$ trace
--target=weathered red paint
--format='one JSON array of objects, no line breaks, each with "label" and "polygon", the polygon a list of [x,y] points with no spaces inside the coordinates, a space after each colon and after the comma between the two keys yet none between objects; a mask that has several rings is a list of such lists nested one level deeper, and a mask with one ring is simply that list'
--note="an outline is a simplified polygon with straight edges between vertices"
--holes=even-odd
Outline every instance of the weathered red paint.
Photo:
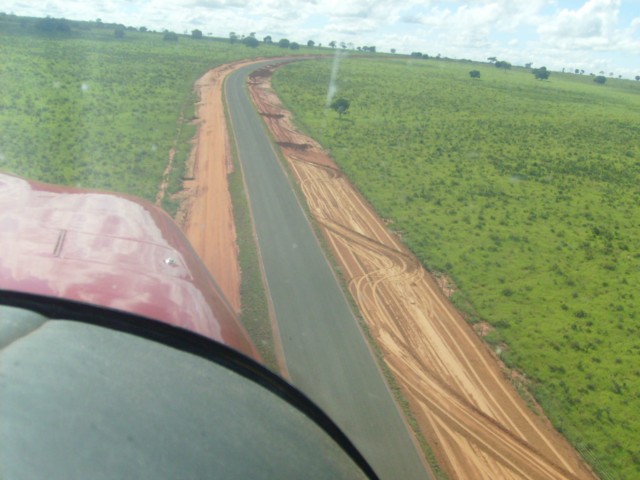
[{"label": "weathered red paint", "polygon": [[64,298],[138,314],[204,335],[258,359],[258,354],[223,295],[179,229],[167,214],[148,202],[128,196],[39,183],[0,173],[0,289]]}]

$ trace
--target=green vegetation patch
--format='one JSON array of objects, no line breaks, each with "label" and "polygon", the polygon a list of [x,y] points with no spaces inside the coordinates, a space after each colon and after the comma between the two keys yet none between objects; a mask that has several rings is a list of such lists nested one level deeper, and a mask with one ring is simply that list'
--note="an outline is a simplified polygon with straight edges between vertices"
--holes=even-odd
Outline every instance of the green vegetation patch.
[{"label": "green vegetation patch", "polygon": [[[336,79],[337,95],[351,102],[342,116],[327,107],[332,61],[293,63],[277,71],[272,82],[285,104],[292,109],[300,126],[327,147],[348,176],[430,270],[448,273],[459,288],[453,299],[471,321],[486,320],[495,328],[487,339],[507,364],[525,373],[530,389],[551,419],[600,473],[625,480],[640,476],[640,310],[636,291],[640,274],[640,84],[615,78],[600,86],[587,76],[552,73],[548,80],[536,80],[529,70],[516,68],[506,71],[486,64],[416,59],[343,59]],[[480,78],[471,78],[469,70],[480,71]]]},{"label": "green vegetation patch", "polygon": [[[189,141],[196,130],[187,124],[193,117],[193,83],[207,70],[223,63],[251,57],[283,55],[282,49],[272,45],[249,48],[242,44],[208,38],[197,40],[185,35],[176,35],[174,41],[165,41],[163,33],[141,32],[134,29],[100,23],[28,18],[0,14],[0,169],[9,172],[45,182],[111,190],[137,195],[153,202],[174,142],[177,153],[174,168],[182,169],[190,147]],[[180,174],[173,174],[167,198],[181,188]],[[176,208],[168,202],[169,211]]]}]

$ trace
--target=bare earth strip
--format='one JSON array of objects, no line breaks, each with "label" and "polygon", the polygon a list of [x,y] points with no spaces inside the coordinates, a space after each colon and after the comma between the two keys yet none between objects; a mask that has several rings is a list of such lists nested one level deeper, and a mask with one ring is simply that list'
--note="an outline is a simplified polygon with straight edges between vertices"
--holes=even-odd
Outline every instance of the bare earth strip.
[{"label": "bare earth strip", "polygon": [[316,219],[341,268],[349,288],[373,336],[383,351],[384,358],[400,385],[422,430],[441,464],[452,479],[592,479],[596,477],[568,443],[552,426],[547,419],[533,413],[506,378],[497,359],[448,301],[434,280],[422,267],[418,261],[387,228],[370,206],[341,174],[336,165],[317,143],[295,131],[289,113],[283,109],[270,87],[270,71],[262,70],[252,76],[251,90],[255,103],[282,149]]},{"label": "bare earth strip", "polygon": [[195,86],[199,96],[197,107],[198,128],[195,143],[185,175],[182,206],[177,219],[184,232],[236,312],[240,310],[240,272],[237,256],[236,234],[227,176],[233,169],[230,153],[222,98],[222,86],[225,76],[234,70],[250,62],[239,62],[221,66],[208,72],[196,82]]}]

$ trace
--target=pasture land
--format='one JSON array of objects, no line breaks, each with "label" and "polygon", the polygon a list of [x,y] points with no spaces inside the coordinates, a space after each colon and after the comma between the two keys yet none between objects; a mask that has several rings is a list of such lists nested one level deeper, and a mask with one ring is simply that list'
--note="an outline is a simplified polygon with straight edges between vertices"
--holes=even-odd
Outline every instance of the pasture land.
[{"label": "pasture land", "polygon": [[[500,70],[489,65],[437,60],[348,58],[341,61],[335,81],[338,96],[350,100],[349,112],[341,117],[326,107],[332,61],[300,62],[278,69],[272,82],[283,102],[292,110],[300,127],[327,147],[343,170],[429,269],[452,278],[457,288],[451,299],[473,323],[486,322],[491,325],[485,339],[507,365],[521,372],[522,385],[534,395],[550,418],[603,477],[630,479],[640,476],[640,324],[640,300],[637,296],[640,272],[640,83],[609,78],[605,85],[596,85],[589,76],[553,73],[548,81],[537,81],[527,69]],[[480,70],[481,79],[470,78],[469,70]]]},{"label": "pasture land", "polygon": [[176,151],[169,191],[163,206],[172,214],[178,206],[169,196],[180,189],[184,163],[190,151],[189,142],[195,133],[193,84],[207,70],[224,63],[245,58],[281,55],[289,52],[275,46],[261,45],[257,49],[219,39],[192,39],[190,35],[178,35],[178,41],[164,41],[162,33],[125,30],[123,39],[114,36],[114,27],[93,22],[68,22],[72,31],[45,33],[35,27],[42,19],[16,17],[0,13],[0,169],[41,181],[124,192],[154,201],[171,149]]}]

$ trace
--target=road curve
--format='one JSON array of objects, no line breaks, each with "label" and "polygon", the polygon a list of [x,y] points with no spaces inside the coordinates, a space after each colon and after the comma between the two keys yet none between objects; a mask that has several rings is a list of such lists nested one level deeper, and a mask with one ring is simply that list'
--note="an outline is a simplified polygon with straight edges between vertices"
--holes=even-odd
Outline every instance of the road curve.
[{"label": "road curve", "polygon": [[283,169],[262,120],[249,99],[246,89],[246,78],[250,72],[264,66],[266,62],[238,69],[227,77],[225,88],[228,112],[247,189],[268,288],[281,338],[285,362],[292,382],[325,410],[352,440],[382,479],[429,479],[423,459],[394,401],[344,294]]}]

